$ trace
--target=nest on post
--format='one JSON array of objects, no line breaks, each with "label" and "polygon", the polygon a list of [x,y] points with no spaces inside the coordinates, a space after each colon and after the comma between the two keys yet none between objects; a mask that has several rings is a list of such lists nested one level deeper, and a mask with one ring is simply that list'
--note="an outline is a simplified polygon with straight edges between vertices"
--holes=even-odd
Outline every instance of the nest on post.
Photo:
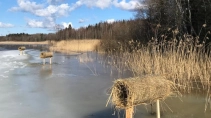
[{"label": "nest on post", "polygon": [[18,48],[19,51],[24,51],[26,49],[25,46],[21,46],[19,47]]},{"label": "nest on post", "polygon": [[175,88],[174,83],[166,79],[165,76],[147,76],[142,78],[140,77],[131,78],[123,79],[119,79],[115,81],[114,82],[109,99],[110,101],[110,97],[113,104],[114,104],[116,108],[121,109],[125,109],[142,104],[150,104],[154,102],[158,99],[163,100],[170,95],[171,95],[175,92]]},{"label": "nest on post", "polygon": [[53,57],[53,52],[41,52],[40,54],[40,58],[49,58]]}]

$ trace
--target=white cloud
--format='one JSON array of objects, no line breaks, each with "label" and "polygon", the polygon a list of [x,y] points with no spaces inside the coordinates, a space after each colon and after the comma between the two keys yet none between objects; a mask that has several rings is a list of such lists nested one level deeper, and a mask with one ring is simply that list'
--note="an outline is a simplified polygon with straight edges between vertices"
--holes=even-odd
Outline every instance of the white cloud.
[{"label": "white cloud", "polygon": [[113,2],[114,6],[115,6],[124,10],[134,10],[140,7],[141,5],[138,0],[131,0],[128,2],[125,1],[127,0],[123,0],[120,2],[117,1],[119,0],[114,0]]},{"label": "white cloud", "polygon": [[43,17],[44,20],[37,20],[31,19],[27,20],[27,25],[30,27],[48,28],[52,28],[55,27],[56,23],[55,24],[56,18],[60,17],[67,16],[70,11],[70,6],[67,4],[54,5],[53,3],[56,3],[64,1],[62,0],[48,0],[46,1],[50,4],[49,5],[39,4],[35,2],[33,2],[29,0],[18,0],[17,3],[18,3],[18,7],[13,7],[9,10],[12,11],[19,11],[28,12],[36,16]]},{"label": "white cloud", "polygon": [[53,5],[49,5],[45,7],[44,6],[43,4],[37,4],[36,2],[32,2],[28,0],[18,0],[18,7],[13,7],[9,10],[14,11],[22,11],[31,13],[37,16],[45,17],[54,16],[60,17],[63,16],[67,15],[70,9],[70,6],[67,4]]},{"label": "white cloud", "polygon": [[45,17],[53,16],[55,17],[59,17],[68,15],[68,14],[70,7],[68,4],[62,4],[58,6],[53,5],[49,5],[49,6],[43,9],[38,9],[33,12],[33,14],[38,16]]},{"label": "white cloud", "polygon": [[43,8],[43,5],[41,4],[37,4],[36,2],[32,2],[29,0],[17,0],[18,4],[18,7],[13,7],[9,10],[14,11],[20,11],[29,12],[33,13],[34,11],[35,10]]},{"label": "white cloud", "polygon": [[30,27],[43,28],[44,26],[43,22],[41,21],[36,20],[32,19],[28,20],[27,26],[28,25]]},{"label": "white cloud", "polygon": [[115,22],[115,19],[109,19],[108,18],[107,23],[111,23]]},{"label": "white cloud", "polygon": [[141,6],[140,1],[141,0],[128,0],[130,1],[122,0],[118,1],[120,0],[78,0],[72,7],[71,9],[73,10],[80,6],[84,5],[90,7],[97,7],[103,9],[107,8],[113,5],[114,6],[120,8],[124,10],[134,10]]},{"label": "white cloud", "polygon": [[[56,26],[56,19],[60,17],[67,16],[69,13],[70,12],[83,5],[89,7],[95,7],[103,9],[113,6],[126,10],[133,10],[140,6],[139,0],[94,0],[78,0],[74,3],[70,5],[68,4],[58,4],[64,2],[64,0],[44,0],[47,2],[43,3],[38,3],[34,1],[36,0],[17,0],[17,2],[18,6],[14,7],[11,8],[10,11],[18,11],[27,12],[39,17],[41,19],[37,20],[33,19],[27,20],[27,25],[31,27],[50,28],[52,28]],[[80,18],[79,23],[83,23],[85,20]],[[4,26],[11,27],[13,26],[10,24],[4,24]],[[110,19],[106,22],[114,22],[114,20],[113,19]],[[65,28],[67,25],[69,26],[68,22],[67,24],[62,24]],[[3,26],[2,22],[1,24],[0,23],[1,27]]]},{"label": "white cloud", "polygon": [[69,26],[70,24],[72,28],[72,23],[71,22],[67,23],[66,22],[62,22],[62,24],[64,28],[68,28]]},{"label": "white cloud", "polygon": [[83,23],[87,20],[82,19],[79,19],[79,23]]},{"label": "white cloud", "polygon": [[55,20],[51,17],[47,17],[43,20],[28,19],[27,21],[27,25],[30,27],[37,28],[47,28],[51,29],[55,27],[56,25]]},{"label": "white cloud", "polygon": [[102,9],[106,8],[110,6],[112,2],[112,0],[78,0],[77,4],[81,5],[85,5],[89,7],[98,7]]},{"label": "white cloud", "polygon": [[50,4],[55,4],[65,1],[63,0],[48,0],[46,1]]},{"label": "white cloud", "polygon": [[0,22],[0,28],[3,28],[14,27],[14,25],[8,23],[4,23]]}]

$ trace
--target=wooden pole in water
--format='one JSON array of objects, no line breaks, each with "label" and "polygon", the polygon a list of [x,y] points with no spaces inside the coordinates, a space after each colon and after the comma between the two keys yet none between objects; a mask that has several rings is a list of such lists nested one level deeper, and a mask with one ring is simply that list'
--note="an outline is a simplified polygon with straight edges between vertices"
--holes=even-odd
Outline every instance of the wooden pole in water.
[{"label": "wooden pole in water", "polygon": [[43,58],[43,65],[45,65],[45,58]]},{"label": "wooden pole in water", "polygon": [[129,107],[131,108],[127,108],[126,111],[126,118],[133,118],[133,107]]},{"label": "wooden pole in water", "polygon": [[156,115],[157,113],[157,118],[160,118],[160,109],[159,98],[156,102],[157,111]]},{"label": "wooden pole in water", "polygon": [[52,62],[50,57],[50,59],[50,65]]}]

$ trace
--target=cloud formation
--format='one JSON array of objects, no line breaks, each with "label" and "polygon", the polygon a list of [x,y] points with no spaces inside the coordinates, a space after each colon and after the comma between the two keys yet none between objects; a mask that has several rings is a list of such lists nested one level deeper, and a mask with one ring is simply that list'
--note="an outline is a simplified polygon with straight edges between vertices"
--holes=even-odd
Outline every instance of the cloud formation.
[{"label": "cloud formation", "polygon": [[138,0],[131,0],[128,2],[125,1],[127,0],[123,0],[119,2],[117,1],[119,0],[114,0],[113,2],[114,6],[115,6],[124,10],[135,10],[139,8],[140,6],[141,8],[141,5]]},{"label": "cloud formation", "polygon": [[14,27],[14,25],[7,23],[0,22],[0,28],[5,28]]},{"label": "cloud formation", "polygon": [[17,0],[18,6],[19,7],[13,7],[9,10],[12,11],[18,11],[29,12],[33,13],[34,11],[35,10],[43,8],[43,5],[41,4],[37,4],[36,2],[32,2],[29,0]]},{"label": "cloud formation", "polygon": [[31,19],[27,20],[27,25],[30,27],[47,28],[51,28],[55,27],[56,23],[55,24],[56,18],[65,16],[69,14],[70,6],[68,4],[52,5],[55,3],[61,2],[64,0],[47,0],[48,4],[46,7],[44,4],[39,4],[35,2],[33,2],[29,0],[17,0],[18,6],[19,7],[13,7],[9,10],[12,11],[18,11],[27,12],[39,17],[43,17],[44,20],[39,20]]},{"label": "cloud formation", "polygon": [[79,19],[79,23],[83,23],[87,20],[84,19]]},{"label": "cloud formation", "polygon": [[48,0],[46,1],[50,4],[57,4],[64,1],[65,0]]},{"label": "cloud formation", "polygon": [[120,8],[124,10],[134,10],[142,6],[141,5],[139,2],[139,0],[128,0],[130,1],[122,0],[118,1],[120,0],[79,0],[74,4],[74,8],[76,8],[77,5],[78,7],[82,5],[84,5],[88,7],[97,7],[103,9],[107,8],[111,6],[114,6]]},{"label": "cloud formation", "polygon": [[[17,0],[17,6],[10,9],[8,10],[12,11],[16,11],[27,12],[32,14],[38,17],[43,20],[37,20],[33,19],[27,20],[27,25],[30,27],[49,28],[55,27],[56,23],[57,22],[55,22],[57,18],[67,16],[72,11],[83,5],[89,7],[95,7],[103,9],[107,8],[112,6],[117,7],[124,10],[134,10],[141,6],[139,2],[139,0],[78,0],[70,5],[68,3],[64,3],[63,4],[64,0],[46,0],[46,2],[44,3],[38,3],[34,1],[36,0]],[[82,20],[79,20],[80,23],[84,22],[83,18]]]},{"label": "cloud formation", "polygon": [[70,24],[71,28],[72,27],[72,23],[71,22],[65,23],[67,22],[62,22],[62,26],[65,28],[68,28]]},{"label": "cloud formation", "polygon": [[115,22],[115,19],[109,19],[108,18],[107,23],[111,23]]}]

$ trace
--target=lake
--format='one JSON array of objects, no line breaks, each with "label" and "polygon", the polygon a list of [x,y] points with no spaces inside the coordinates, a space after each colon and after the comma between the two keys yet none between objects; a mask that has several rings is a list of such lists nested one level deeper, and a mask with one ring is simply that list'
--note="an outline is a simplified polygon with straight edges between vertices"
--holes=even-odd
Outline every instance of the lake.
[{"label": "lake", "polygon": [[[132,75],[128,72],[120,73],[113,67],[108,64],[107,60],[111,61],[106,55],[93,52],[65,54],[55,52],[52,60],[52,64],[49,64],[49,59],[45,59],[46,63],[44,66],[43,61],[40,57],[40,52],[47,49],[34,46],[28,46],[24,55],[19,55],[18,46],[1,46],[0,49],[0,90],[0,116],[3,118],[124,118],[124,110],[116,111],[111,104],[105,107],[109,96],[109,89],[112,85],[114,80],[120,78],[126,78]],[[169,98],[161,103],[162,118],[211,118],[211,113],[210,108],[204,113],[205,103],[205,99],[204,94],[189,94],[179,98]],[[146,106],[142,105],[137,107],[136,106],[134,118],[156,118],[156,115],[150,114],[151,110],[150,105]],[[153,111],[155,111],[155,105],[153,105]]]}]

